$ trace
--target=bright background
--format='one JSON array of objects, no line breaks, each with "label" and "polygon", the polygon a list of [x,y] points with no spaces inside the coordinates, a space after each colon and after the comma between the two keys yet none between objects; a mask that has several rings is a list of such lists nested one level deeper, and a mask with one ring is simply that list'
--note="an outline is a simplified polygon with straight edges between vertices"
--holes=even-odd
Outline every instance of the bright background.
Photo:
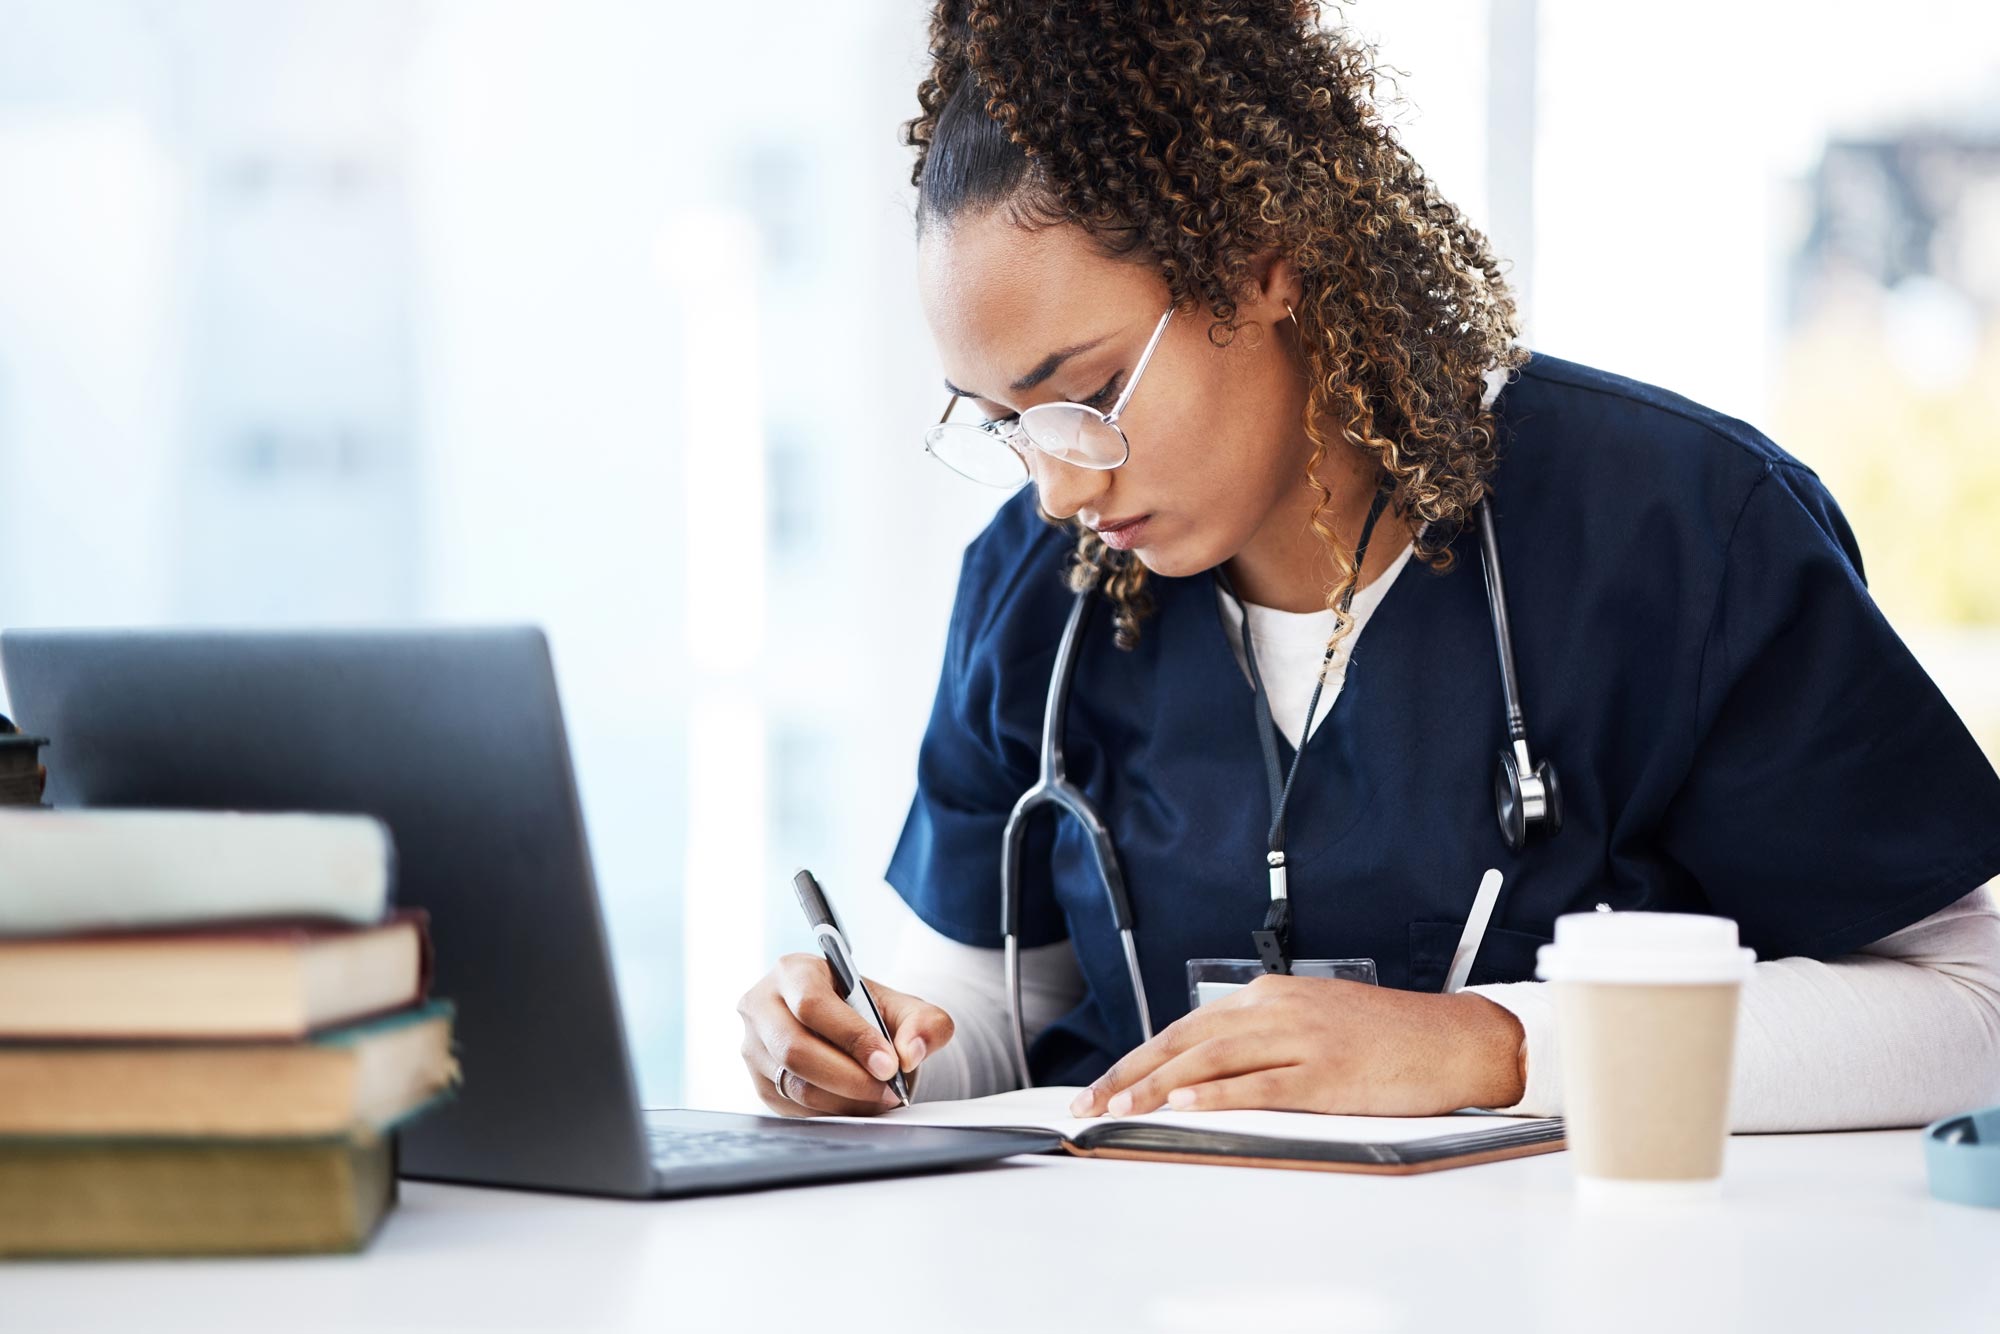
[{"label": "bright background", "polygon": [[[999,500],[923,459],[916,435],[941,406],[940,372],[914,299],[907,151],[895,142],[921,70],[923,6],[915,0],[699,5],[618,0],[0,0],[0,625],[541,622],[553,638],[642,1083],[649,1102],[744,1106],[734,999],[778,951],[806,944],[786,883],[795,864],[813,865],[868,946],[889,919],[881,875],[906,810],[960,551]],[[1754,423],[1825,475],[1858,530],[1878,598],[1991,749],[2000,751],[2000,21],[1989,6],[1774,0],[1700,12],[1561,0],[1371,1],[1344,11],[1399,72],[1401,133],[1434,179],[1511,256],[1532,347],[1666,386]]]}]

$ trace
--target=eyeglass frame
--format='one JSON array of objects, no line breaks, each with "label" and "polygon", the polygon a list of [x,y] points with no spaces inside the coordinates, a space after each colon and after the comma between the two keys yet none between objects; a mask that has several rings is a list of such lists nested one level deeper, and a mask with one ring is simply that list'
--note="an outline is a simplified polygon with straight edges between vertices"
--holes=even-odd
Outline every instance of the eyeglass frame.
[{"label": "eyeglass frame", "polygon": [[[932,448],[933,433],[948,424],[987,433],[1009,447],[1023,466],[1023,475],[1015,486],[1032,478],[1026,451],[1017,441],[1026,431],[1024,420],[1027,414],[1044,408],[1064,407],[1090,414],[1115,433],[1125,453],[1117,462],[1100,465],[1059,458],[1028,436],[1029,446],[1058,461],[1098,471],[1114,470],[1129,460],[1131,449],[1129,438],[1117,421],[1130,403],[1176,309],[1171,303],[1159,320],[1136,365],[1131,378],[1108,412],[1084,404],[1064,400],[1034,405],[1009,417],[978,423],[952,423],[948,422],[957,402],[966,395],[954,392],[938,422],[925,431],[924,451],[957,474],[975,482],[981,481],[948,462]],[[1011,483],[982,483],[997,486]]]}]

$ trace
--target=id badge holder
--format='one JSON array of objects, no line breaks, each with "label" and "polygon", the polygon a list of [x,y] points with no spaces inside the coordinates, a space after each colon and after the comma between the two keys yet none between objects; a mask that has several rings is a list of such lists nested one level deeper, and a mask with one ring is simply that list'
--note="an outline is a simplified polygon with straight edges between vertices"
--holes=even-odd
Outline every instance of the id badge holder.
[{"label": "id badge holder", "polygon": [[[1197,1007],[1232,993],[1267,971],[1261,960],[1204,958],[1188,960],[1186,966],[1191,1007]],[[1295,976],[1338,979],[1378,985],[1376,962],[1369,958],[1303,959],[1290,961],[1290,973]]]}]

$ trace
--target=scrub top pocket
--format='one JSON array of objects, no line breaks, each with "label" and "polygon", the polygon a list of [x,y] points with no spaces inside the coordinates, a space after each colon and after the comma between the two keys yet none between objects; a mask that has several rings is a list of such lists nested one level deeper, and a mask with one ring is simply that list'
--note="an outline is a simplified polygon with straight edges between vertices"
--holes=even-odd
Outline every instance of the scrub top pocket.
[{"label": "scrub top pocket", "polygon": [[[1468,985],[1534,980],[1538,947],[1551,942],[1551,936],[1490,926],[1482,941],[1468,978]],[[1461,921],[1420,921],[1409,924],[1409,958],[1408,989],[1421,992],[1440,992],[1465,924]]]}]

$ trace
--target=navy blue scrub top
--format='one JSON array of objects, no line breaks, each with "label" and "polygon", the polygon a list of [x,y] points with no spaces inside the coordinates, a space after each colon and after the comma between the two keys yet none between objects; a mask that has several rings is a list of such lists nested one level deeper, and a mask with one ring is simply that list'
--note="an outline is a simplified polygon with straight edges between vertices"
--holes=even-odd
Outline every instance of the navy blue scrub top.
[{"label": "navy blue scrub top", "polygon": [[[1286,819],[1294,957],[1373,957],[1385,986],[1437,992],[1484,868],[1499,866],[1507,884],[1470,981],[1528,981],[1557,916],[1596,906],[1731,916],[1760,958],[1841,956],[1922,918],[2000,873],[2000,777],[1868,595],[1853,533],[1817,476],[1750,426],[1659,388],[1538,353],[1496,400],[1501,456],[1492,485],[1524,705],[1535,754],[1557,764],[1566,808],[1560,835],[1509,853],[1496,825],[1491,784],[1505,720],[1474,524],[1459,534],[1451,572],[1411,563],[1373,611],[1339,695],[1309,741]],[[1125,868],[1150,1011],[1159,1027],[1188,1011],[1186,959],[1248,956],[1269,897],[1263,856],[1270,809],[1252,692],[1228,642],[1210,575],[1148,579],[1157,603],[1134,651],[1118,651],[1101,606],[1082,649],[1068,717],[1067,770],[1105,817]],[[935,704],[919,754],[917,792],[886,875],[915,911],[942,934],[975,946],[998,947],[1001,828],[1016,798],[1036,779],[1044,696],[1071,595],[1062,577],[1073,536],[1041,519],[1026,486],[966,549]],[[1030,1047],[1037,1083],[1088,1083],[1141,1040],[1126,967],[1088,844],[1074,820],[1043,813],[1027,846],[1020,915],[1023,947],[1072,940],[1088,994]]]}]

